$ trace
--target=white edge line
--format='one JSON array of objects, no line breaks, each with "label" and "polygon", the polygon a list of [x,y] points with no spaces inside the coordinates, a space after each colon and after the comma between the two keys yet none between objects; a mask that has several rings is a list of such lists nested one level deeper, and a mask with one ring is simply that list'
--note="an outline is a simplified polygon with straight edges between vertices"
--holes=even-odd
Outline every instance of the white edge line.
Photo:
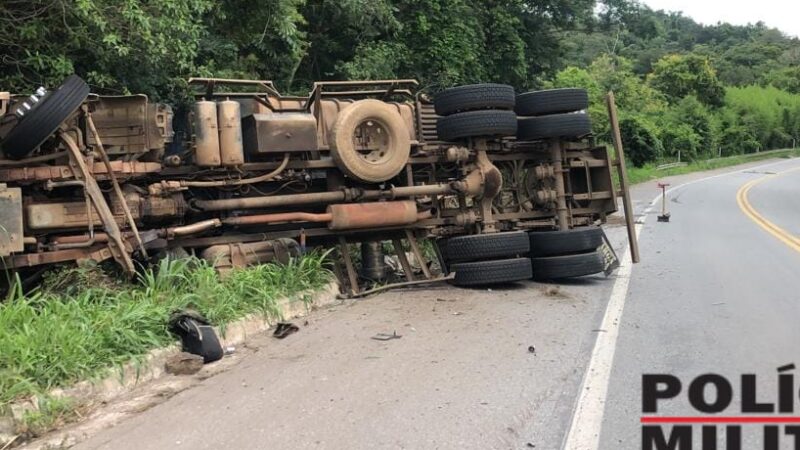
[{"label": "white edge line", "polygon": [[[589,364],[583,378],[578,397],[574,408],[571,422],[562,446],[563,450],[593,450],[598,449],[607,394],[621,321],[633,266],[630,260],[630,248],[628,244],[623,255],[600,328],[592,352]],[[789,159],[723,173],[687,182],[670,188],[666,191],[666,195],[690,185],[730,175],[758,169],[795,160]],[[661,197],[660,193],[649,204],[642,213],[643,217],[635,226],[637,241],[648,216]]]}]

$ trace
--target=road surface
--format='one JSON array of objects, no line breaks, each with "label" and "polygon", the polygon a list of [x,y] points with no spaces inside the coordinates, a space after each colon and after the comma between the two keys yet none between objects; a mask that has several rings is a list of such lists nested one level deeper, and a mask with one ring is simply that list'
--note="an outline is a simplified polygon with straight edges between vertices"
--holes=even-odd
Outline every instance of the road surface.
[{"label": "road surface", "polygon": [[[692,182],[670,193],[671,223],[657,223],[651,210],[639,237],[643,263],[633,267],[630,276],[590,277],[558,286],[526,283],[512,288],[476,291],[448,287],[393,292],[314,313],[301,331],[282,341],[262,337],[239,365],[82,442],[77,449],[362,448],[517,448],[559,449],[570,435],[593,448],[613,449],[640,448],[641,374],[664,372],[689,378],[708,371],[734,376],[746,371],[774,376],[776,367],[794,361],[800,330],[797,326],[800,253],[754,217],[758,217],[794,236],[800,235],[800,171],[779,176],[766,174],[800,167],[800,160],[782,160],[754,170],[744,168],[672,178],[672,185]],[[656,192],[652,182],[634,189],[639,215],[647,209]],[[737,192],[752,180],[772,178],[750,186],[746,200],[758,216],[747,216],[737,201]],[[603,386],[599,406],[581,401],[585,386]],[[618,251],[624,251],[624,228],[610,225],[606,230]],[[606,315],[611,293],[615,290],[622,318],[609,321]],[[385,342],[370,339],[374,334],[397,332],[402,338]],[[659,410],[671,414],[689,414],[677,401]],[[596,348],[597,337],[614,335]],[[600,369],[604,357],[609,363],[606,376]],[[697,180],[726,172],[732,173],[702,181]],[[577,409],[582,411],[578,424],[573,419]],[[614,330],[600,328],[610,322]]]},{"label": "road surface", "polygon": [[[739,380],[743,373],[759,374],[759,401],[776,401],[777,368],[798,361],[800,303],[797,296],[800,291],[800,245],[795,241],[800,231],[800,160],[789,160],[687,185],[672,192],[668,203],[673,217],[669,224],[659,223],[650,216],[639,241],[644,261],[635,267],[629,286],[609,387],[600,448],[639,448],[641,426],[638,419],[642,416],[641,379],[643,373],[669,373],[677,376],[686,383],[703,373],[718,373],[731,380],[734,387],[734,403],[725,415],[741,415]],[[697,416],[699,412],[689,406],[685,392],[678,400],[663,403],[659,415],[678,416]],[[762,448],[760,429],[755,424],[744,429],[743,448]]]}]

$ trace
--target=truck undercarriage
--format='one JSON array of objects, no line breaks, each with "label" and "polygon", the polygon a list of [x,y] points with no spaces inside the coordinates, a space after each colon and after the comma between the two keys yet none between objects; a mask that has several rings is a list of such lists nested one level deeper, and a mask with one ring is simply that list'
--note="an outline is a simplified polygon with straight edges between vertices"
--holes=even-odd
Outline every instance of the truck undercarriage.
[{"label": "truck undercarriage", "polygon": [[[605,146],[596,146],[583,102],[568,97],[581,90],[543,91],[516,96],[498,85],[465,86],[445,92],[432,101],[410,80],[316,83],[308,97],[281,96],[269,81],[192,79],[188,82],[197,89],[195,104],[175,110],[141,96],[97,96],[80,79],[74,75],[55,91],[41,89],[31,96],[0,93],[0,143],[4,156],[0,161],[0,252],[7,270],[29,273],[30,268],[68,261],[115,259],[126,273],[133,275],[136,262],[170,249],[184,249],[210,261],[222,271],[241,265],[284,259],[316,246],[345,248],[347,242],[362,242],[362,274],[357,274],[347,251],[341,251],[345,264],[342,276],[355,294],[360,278],[379,278],[380,241],[393,242],[408,282],[415,279],[402,245],[406,241],[425,278],[432,278],[417,240],[434,237],[442,269],[454,271],[457,284],[466,285],[510,281],[478,275],[458,278],[474,269],[483,274],[488,266],[468,266],[486,260],[532,259],[536,276],[536,257],[559,257],[597,251],[596,240],[587,248],[535,254],[536,240],[548,241],[572,230],[571,238],[596,233],[596,226],[617,209],[612,167],[618,165]],[[505,254],[456,256],[459,244],[469,253],[510,245]],[[526,245],[515,247],[510,243],[526,232]],[[467,236],[494,236],[490,245],[486,239]]]}]

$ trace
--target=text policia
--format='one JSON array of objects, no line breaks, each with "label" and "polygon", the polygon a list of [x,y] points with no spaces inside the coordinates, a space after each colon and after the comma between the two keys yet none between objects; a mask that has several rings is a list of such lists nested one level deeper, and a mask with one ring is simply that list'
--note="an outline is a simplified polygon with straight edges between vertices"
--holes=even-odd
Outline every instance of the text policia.
[{"label": "text policia", "polygon": [[[676,376],[669,374],[646,374],[642,376],[642,394],[641,441],[643,450],[742,450],[745,442],[762,442],[764,450],[777,450],[785,448],[800,450],[800,416],[792,415],[800,409],[800,405],[794,373],[795,364],[777,367],[777,392],[761,392],[758,388],[758,378],[756,374],[750,373],[739,375],[738,384],[721,375],[710,373],[698,376],[686,383]],[[673,416],[659,415],[659,409],[677,401],[688,401],[692,415]],[[724,440],[724,448],[717,444]]]}]

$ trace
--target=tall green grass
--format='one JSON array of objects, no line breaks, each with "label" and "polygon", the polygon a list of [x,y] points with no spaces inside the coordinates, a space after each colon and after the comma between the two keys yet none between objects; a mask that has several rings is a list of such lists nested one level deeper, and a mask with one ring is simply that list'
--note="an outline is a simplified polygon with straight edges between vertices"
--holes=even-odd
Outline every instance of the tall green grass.
[{"label": "tall green grass", "polygon": [[112,369],[144,355],[151,349],[168,345],[176,339],[167,331],[167,320],[175,309],[193,307],[216,325],[221,325],[249,314],[258,313],[270,318],[280,317],[277,299],[324,286],[330,279],[330,273],[325,267],[325,254],[314,253],[291,261],[288,265],[267,264],[235,270],[226,277],[220,278],[210,264],[200,259],[165,260],[157,268],[144,271],[137,285],[100,284],[52,290],[52,283],[26,295],[18,289],[12,291],[6,301],[0,304],[0,411],[16,399],[45,393],[50,389],[101,375]]}]

